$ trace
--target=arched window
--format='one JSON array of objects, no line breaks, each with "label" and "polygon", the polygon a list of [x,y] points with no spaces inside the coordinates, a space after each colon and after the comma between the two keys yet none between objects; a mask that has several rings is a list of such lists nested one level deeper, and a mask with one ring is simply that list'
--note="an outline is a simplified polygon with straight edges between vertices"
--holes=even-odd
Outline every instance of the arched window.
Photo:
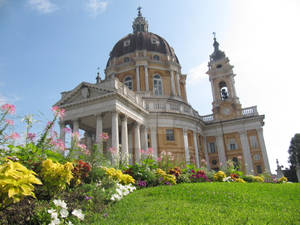
[{"label": "arched window", "polygon": [[159,61],[160,59],[161,58],[157,55],[154,55],[153,58],[155,61]]},{"label": "arched window", "polygon": [[126,63],[130,61],[130,58],[129,57],[125,57],[124,59],[124,63]]},{"label": "arched window", "polygon": [[229,96],[228,89],[226,83],[223,81],[222,80],[219,84],[219,88],[222,101],[223,100],[227,99]]},{"label": "arched window", "polygon": [[162,96],[163,95],[162,84],[162,80],[160,76],[161,75],[156,74],[155,76],[154,74],[153,81],[153,85],[154,95],[158,96]]},{"label": "arched window", "polygon": [[127,76],[124,80],[124,84],[131,90],[133,89],[133,83],[132,78],[128,76],[128,78]]}]

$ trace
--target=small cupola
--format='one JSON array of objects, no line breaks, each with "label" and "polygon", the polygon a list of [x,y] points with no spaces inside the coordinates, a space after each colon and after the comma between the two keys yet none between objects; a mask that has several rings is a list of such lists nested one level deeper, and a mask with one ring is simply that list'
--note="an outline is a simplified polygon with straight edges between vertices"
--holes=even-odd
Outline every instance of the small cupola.
[{"label": "small cupola", "polygon": [[143,8],[139,7],[137,8],[138,12],[138,15],[133,22],[132,29],[133,27],[133,33],[142,32],[148,32],[148,23],[146,19],[142,16],[141,9]]}]

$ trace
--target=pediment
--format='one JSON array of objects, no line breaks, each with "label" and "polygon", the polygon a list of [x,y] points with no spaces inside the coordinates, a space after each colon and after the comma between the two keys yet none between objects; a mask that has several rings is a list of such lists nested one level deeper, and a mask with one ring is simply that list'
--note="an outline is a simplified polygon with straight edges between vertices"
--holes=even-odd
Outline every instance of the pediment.
[{"label": "pediment", "polygon": [[97,85],[84,82],[83,82],[74,89],[68,92],[63,93],[62,96],[61,100],[54,105],[65,105],[82,102],[102,96],[112,92],[112,91],[98,87]]}]

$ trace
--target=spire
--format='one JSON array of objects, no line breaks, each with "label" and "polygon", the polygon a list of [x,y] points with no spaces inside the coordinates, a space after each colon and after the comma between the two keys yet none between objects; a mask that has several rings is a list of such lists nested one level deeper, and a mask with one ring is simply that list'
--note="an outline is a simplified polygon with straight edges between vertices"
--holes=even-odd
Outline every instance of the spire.
[{"label": "spire", "polygon": [[142,32],[148,32],[148,23],[146,19],[142,15],[141,11],[142,7],[139,6],[137,9],[138,10],[138,14],[134,21],[133,22],[132,29],[133,27],[133,33]]},{"label": "spire", "polygon": [[217,33],[213,32],[214,40],[213,38],[214,42],[213,44],[214,48],[214,52],[210,55],[210,60],[212,61],[216,61],[220,59],[225,57],[225,53],[224,52],[219,50],[219,44],[216,39],[216,34]]}]

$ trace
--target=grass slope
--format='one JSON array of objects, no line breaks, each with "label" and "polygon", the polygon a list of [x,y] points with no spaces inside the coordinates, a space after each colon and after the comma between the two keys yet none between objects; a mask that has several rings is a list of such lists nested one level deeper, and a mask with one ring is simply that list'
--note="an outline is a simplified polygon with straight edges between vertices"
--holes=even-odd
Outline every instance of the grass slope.
[{"label": "grass slope", "polygon": [[149,188],[137,191],[129,195],[106,210],[106,215],[102,214],[95,215],[89,220],[90,224],[168,224],[271,224],[300,224],[300,184],[276,184],[254,183],[243,184],[237,183],[198,183],[194,184],[181,184],[174,186],[162,186],[153,188]]}]

